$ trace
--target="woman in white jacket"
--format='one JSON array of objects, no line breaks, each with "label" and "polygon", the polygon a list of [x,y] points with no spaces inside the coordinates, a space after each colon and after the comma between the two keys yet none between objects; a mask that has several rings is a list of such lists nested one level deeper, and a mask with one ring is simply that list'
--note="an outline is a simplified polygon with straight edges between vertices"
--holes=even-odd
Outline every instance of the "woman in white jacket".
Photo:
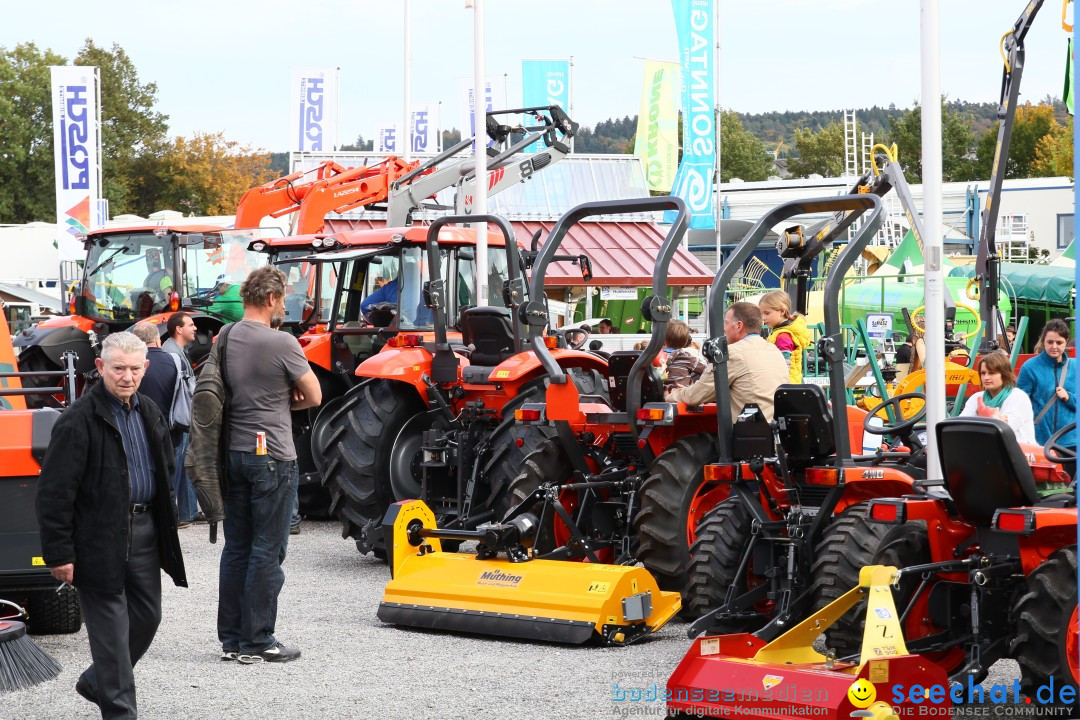
[{"label": "woman in white jacket", "polygon": [[1019,443],[1036,444],[1032,406],[1029,397],[1023,391],[1016,387],[1016,378],[1013,372],[1009,358],[1005,353],[998,351],[987,354],[981,361],[979,371],[983,390],[972,396],[967,402],[960,416],[973,416],[994,417],[1003,421],[1011,426]]}]

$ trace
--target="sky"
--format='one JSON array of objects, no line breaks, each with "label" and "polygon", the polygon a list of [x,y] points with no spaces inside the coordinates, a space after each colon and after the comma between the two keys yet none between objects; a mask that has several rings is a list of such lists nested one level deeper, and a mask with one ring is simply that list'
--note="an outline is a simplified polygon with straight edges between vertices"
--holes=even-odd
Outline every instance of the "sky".
[{"label": "sky", "polygon": [[[289,84],[291,67],[335,67],[340,69],[340,143],[353,142],[359,133],[370,140],[383,123],[402,117],[404,3],[400,0],[177,0],[167,3],[151,0],[41,0],[6,4],[0,29],[0,48],[31,42],[71,59],[88,37],[99,45],[118,44],[131,56],[141,81],[157,83],[157,110],[168,116],[171,134],[189,136],[194,132],[223,132],[228,139],[269,151],[286,151],[289,143]],[[915,0],[720,0],[720,105],[737,111],[830,110],[877,105],[909,108],[920,94],[919,2]],[[486,74],[504,77],[510,103],[517,107],[521,96],[520,70],[522,58],[573,58],[571,118],[584,125],[639,112],[644,58],[676,60],[678,44],[669,0],[548,0],[534,4],[515,0],[486,0]],[[997,43],[1023,10],[1027,0],[941,0],[941,87],[951,99],[997,102],[1003,70]],[[412,102],[441,103],[444,126],[459,125],[457,79],[473,75],[473,13],[462,0],[412,0]],[[1062,95],[1067,36],[1061,25],[1060,0],[1048,0],[1036,18],[1026,39],[1027,57],[1020,98],[1037,102],[1047,95]]]}]

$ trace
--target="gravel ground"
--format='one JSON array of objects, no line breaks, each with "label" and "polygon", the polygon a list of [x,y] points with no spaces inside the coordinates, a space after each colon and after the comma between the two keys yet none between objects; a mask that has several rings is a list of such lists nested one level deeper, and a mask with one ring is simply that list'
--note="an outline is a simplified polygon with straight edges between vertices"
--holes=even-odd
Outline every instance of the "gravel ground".
[{"label": "gravel ground", "polygon": [[[220,660],[215,628],[217,563],[221,546],[208,544],[205,525],[180,531],[191,588],[176,588],[165,578],[163,620],[154,644],[135,670],[140,711],[145,718],[224,719],[261,717],[356,718],[594,718],[599,716],[662,715],[661,703],[613,702],[612,687],[662,687],[687,648],[684,623],[673,622],[656,635],[626,648],[558,646],[398,629],[380,623],[374,615],[389,573],[384,563],[359,556],[351,542],[341,539],[337,524],[305,521],[302,534],[290,538],[285,587],[280,598],[278,638],[300,647],[304,655],[294,663],[245,666]],[[58,680],[0,697],[0,720],[100,717],[96,708],[74,693],[73,684],[90,659],[85,630],[73,635],[36,637],[36,641],[64,667]],[[1014,662],[998,662],[986,683],[1011,683],[1017,672]]]}]

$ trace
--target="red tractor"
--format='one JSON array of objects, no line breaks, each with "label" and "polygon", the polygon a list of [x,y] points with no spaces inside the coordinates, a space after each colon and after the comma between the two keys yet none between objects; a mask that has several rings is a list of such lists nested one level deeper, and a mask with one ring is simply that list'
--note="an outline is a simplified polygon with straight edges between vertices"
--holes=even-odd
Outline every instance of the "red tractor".
[{"label": "red tractor", "polygon": [[[871,500],[867,519],[886,532],[873,562],[884,561],[901,569],[894,591],[908,648],[938,663],[955,681],[979,683],[996,660],[1011,657],[1020,664],[1022,692],[1033,696],[1040,685],[1070,686],[1075,690],[1080,683],[1077,611],[1077,514],[1075,484],[1063,493],[1047,483],[1060,483],[1064,474],[1051,463],[1075,461],[1075,448],[1059,445],[1065,434],[1075,433],[1075,425],[1061,429],[1045,446],[1046,463],[1033,461],[1007,424],[996,419],[966,417],[943,420],[935,427],[944,478],[937,483],[921,483],[918,493],[898,499]],[[819,569],[823,575],[843,573],[832,558]]]}]

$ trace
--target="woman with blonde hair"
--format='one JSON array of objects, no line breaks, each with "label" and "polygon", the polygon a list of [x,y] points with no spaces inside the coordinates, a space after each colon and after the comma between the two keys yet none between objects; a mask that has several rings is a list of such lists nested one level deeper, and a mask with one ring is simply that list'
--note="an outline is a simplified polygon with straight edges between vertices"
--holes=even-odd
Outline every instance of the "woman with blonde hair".
[{"label": "woman with blonde hair", "polygon": [[792,312],[790,298],[784,290],[775,290],[765,294],[759,301],[762,318],[769,331],[767,339],[781,351],[789,365],[789,378],[791,383],[801,383],[803,379],[802,371],[804,350],[810,345],[811,337],[804,316]]},{"label": "woman with blonde hair", "polygon": [[992,417],[1004,421],[1011,426],[1019,443],[1036,444],[1036,439],[1032,406],[1030,399],[1024,391],[1016,387],[1016,378],[1008,356],[1000,350],[986,354],[980,361],[979,370],[983,390],[973,395],[964,406],[961,416],[973,416]]}]

